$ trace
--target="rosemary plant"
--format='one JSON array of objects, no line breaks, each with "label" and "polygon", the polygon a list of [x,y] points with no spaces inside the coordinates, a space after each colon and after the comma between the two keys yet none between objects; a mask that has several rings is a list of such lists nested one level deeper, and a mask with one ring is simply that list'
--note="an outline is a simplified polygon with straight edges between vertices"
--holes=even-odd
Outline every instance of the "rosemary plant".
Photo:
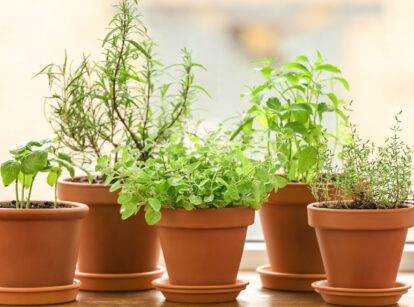
[{"label": "rosemary plant", "polygon": [[70,149],[84,163],[91,164],[101,159],[113,166],[118,162],[118,149],[126,145],[133,148],[139,161],[145,161],[156,153],[158,146],[174,135],[188,129],[191,106],[198,91],[206,91],[194,82],[194,72],[196,68],[203,68],[200,64],[194,63],[188,49],[182,49],[182,63],[165,67],[157,60],[154,52],[155,44],[149,35],[137,11],[136,3],[126,0],[121,0],[116,7],[116,12],[110,23],[108,32],[102,42],[104,60],[94,61],[88,56],[84,56],[79,66],[72,68],[66,54],[62,65],[50,64],[43,68],[38,74],[47,76],[52,94],[47,99],[47,116],[55,133],[59,136],[62,145]]}]

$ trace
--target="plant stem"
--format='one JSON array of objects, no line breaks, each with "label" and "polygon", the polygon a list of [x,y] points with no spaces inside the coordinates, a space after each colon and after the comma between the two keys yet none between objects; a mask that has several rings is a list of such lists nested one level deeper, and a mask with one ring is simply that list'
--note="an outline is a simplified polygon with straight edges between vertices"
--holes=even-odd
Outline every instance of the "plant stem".
[{"label": "plant stem", "polygon": [[56,210],[57,206],[57,184],[55,184],[54,189],[54,207]]},{"label": "plant stem", "polygon": [[16,209],[19,209],[20,205],[19,196],[18,185],[18,181],[16,178],[15,183],[15,188],[16,204]]},{"label": "plant stem", "polygon": [[32,188],[34,183],[34,178],[35,180],[36,175],[34,175],[29,188],[28,196],[26,202],[26,209],[28,209],[30,205],[31,197]]},{"label": "plant stem", "polygon": [[21,181],[23,181],[22,185],[21,194],[21,206],[23,207],[24,200],[24,196],[25,184],[24,185],[25,181],[25,175],[23,175],[23,180]]}]

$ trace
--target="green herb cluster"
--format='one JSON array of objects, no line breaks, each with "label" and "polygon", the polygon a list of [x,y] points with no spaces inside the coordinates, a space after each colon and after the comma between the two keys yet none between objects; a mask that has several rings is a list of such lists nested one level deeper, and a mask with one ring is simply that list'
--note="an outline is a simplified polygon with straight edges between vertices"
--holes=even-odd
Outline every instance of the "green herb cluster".
[{"label": "green herb cluster", "polygon": [[[259,138],[259,143],[264,138],[266,154],[277,157],[281,164],[280,172],[284,174],[289,181],[310,182],[319,169],[318,154],[320,145],[333,141],[334,149],[343,140],[342,127],[346,126],[348,120],[345,111],[348,103],[337,96],[336,92],[338,85],[348,90],[350,85],[341,75],[341,70],[335,66],[326,63],[318,51],[316,60],[312,62],[305,56],[298,56],[295,61],[286,63],[279,67],[273,67],[271,60],[262,61],[262,66],[258,70],[265,81],[261,84],[251,87],[247,93],[243,95],[250,99],[251,105],[238,128],[234,133],[232,139],[241,133],[245,142],[254,142],[253,138],[258,135],[265,137]],[[328,117],[330,112],[335,119],[336,127],[331,132],[326,129],[324,120]]]},{"label": "green herb cluster", "polygon": [[100,157],[114,153],[110,158],[113,165],[118,158],[114,149],[127,145],[136,149],[136,154],[139,160],[144,161],[153,155],[159,145],[168,139],[178,131],[186,131],[189,124],[191,105],[198,91],[205,90],[194,82],[194,71],[202,66],[192,61],[191,55],[186,49],[182,49],[182,63],[165,67],[156,57],[154,50],[155,44],[141,20],[134,3],[127,0],[121,0],[116,7],[116,13],[110,23],[108,32],[102,42],[103,59],[96,61],[85,55],[78,67],[72,68],[66,54],[63,65],[49,64],[40,71],[39,75],[46,75],[49,81],[51,93],[47,100],[47,115],[54,131],[59,137],[61,144],[69,149],[86,163],[93,164]]},{"label": "green herb cluster", "polygon": [[[272,161],[259,161],[248,158],[243,152],[243,147],[237,143],[227,143],[219,133],[212,133],[205,139],[201,139],[193,135],[187,145],[183,142],[172,143],[162,147],[158,156],[140,164],[130,158],[134,156],[128,153],[129,149],[125,148],[116,166],[115,173],[119,174],[111,189],[115,190],[122,187],[118,201],[122,206],[122,218],[125,219],[136,213],[144,206],[145,218],[149,224],[155,224],[161,217],[161,208],[181,208],[189,210],[205,208],[246,207],[258,209],[265,200],[268,193],[277,185],[285,185],[285,179],[274,175],[276,170]],[[114,176],[110,167],[103,171],[109,176]]]},{"label": "green herb cluster", "polygon": [[[315,197],[327,207],[350,209],[390,209],[403,207],[411,194],[412,158],[411,148],[401,140],[399,135],[400,129],[400,113],[395,117],[396,123],[392,129],[392,136],[386,139],[384,146],[376,146],[368,140],[363,140],[358,136],[353,126],[351,134],[351,142],[344,146],[342,153],[342,167],[327,168],[328,172],[323,174],[311,184]],[[337,203],[325,203],[327,199],[339,201]],[[329,187],[335,186],[334,193]]]},{"label": "green herb cluster", "polygon": [[[57,181],[61,174],[63,169],[68,170],[71,176],[74,177],[74,165],[68,155],[57,150],[55,143],[57,140],[56,135],[35,141],[30,141],[12,148],[9,151],[13,158],[2,163],[0,169],[3,185],[8,186],[15,183],[15,197],[17,209],[29,208],[31,201],[31,195],[33,186],[36,176],[40,173],[47,173],[47,182],[51,187],[55,186],[54,204],[57,208],[57,198],[56,191]],[[27,196],[25,196],[26,190],[28,190]]]}]

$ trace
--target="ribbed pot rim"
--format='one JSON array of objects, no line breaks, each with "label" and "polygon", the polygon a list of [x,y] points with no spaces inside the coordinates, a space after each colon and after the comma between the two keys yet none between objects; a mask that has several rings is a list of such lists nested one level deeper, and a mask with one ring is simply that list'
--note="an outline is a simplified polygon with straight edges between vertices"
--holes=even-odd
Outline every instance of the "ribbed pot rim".
[{"label": "ribbed pot rim", "polygon": [[[310,226],[317,228],[352,230],[376,230],[399,229],[408,228],[414,226],[414,206],[407,203],[408,208],[388,209],[341,209],[319,208],[315,206],[321,202],[315,202],[307,205],[308,215],[308,221]],[[330,201],[322,203],[329,203],[334,204],[339,202],[337,201]]]},{"label": "ribbed pot rim", "polygon": [[84,178],[88,177],[86,176],[77,176],[73,178],[66,178],[60,179],[58,180],[58,184],[62,186],[71,186],[88,188],[92,188],[109,189],[111,185],[107,185],[99,183],[79,182],[72,181],[75,179]]},{"label": "ribbed pot rim", "polygon": [[155,226],[162,228],[175,228],[198,229],[215,229],[232,228],[245,227],[254,223],[255,210],[247,207],[231,207],[229,208],[217,208],[195,209],[190,211],[183,209],[175,209],[163,208],[161,211],[161,219]]},{"label": "ribbed pot rim", "polygon": [[[59,200],[58,203],[62,205],[69,206],[64,208],[36,209],[22,209],[4,208],[0,208],[0,220],[11,219],[30,219],[34,220],[39,219],[52,219],[50,220],[59,219],[67,219],[80,218],[86,216],[90,208],[86,205],[78,202],[64,201]],[[47,201],[36,200],[32,200],[33,203],[45,202]],[[10,201],[0,201],[1,204],[10,203]]]}]

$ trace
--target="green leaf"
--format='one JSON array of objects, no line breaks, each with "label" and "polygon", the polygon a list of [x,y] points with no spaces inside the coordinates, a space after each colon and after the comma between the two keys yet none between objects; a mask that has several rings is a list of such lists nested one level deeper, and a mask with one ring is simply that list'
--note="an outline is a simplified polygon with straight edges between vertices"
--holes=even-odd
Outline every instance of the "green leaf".
[{"label": "green leaf", "polygon": [[299,55],[301,56],[296,57],[296,62],[304,62],[308,63],[309,61],[307,57],[303,55]]},{"label": "green leaf", "polygon": [[293,69],[297,69],[302,71],[306,73],[306,74],[310,74],[309,70],[302,64],[294,62],[287,62],[289,63],[285,63],[283,66],[287,68]]},{"label": "green leaf", "polygon": [[297,104],[293,104],[286,109],[287,112],[292,112],[299,111],[309,113],[313,112],[312,111],[312,109],[310,105],[306,103],[295,103]]},{"label": "green leaf", "polygon": [[73,165],[69,162],[66,160],[65,160],[58,158],[53,159],[56,160],[59,164],[60,165],[64,167],[69,173],[72,178],[75,176],[75,169]]},{"label": "green leaf", "polygon": [[138,42],[132,40],[129,40],[127,41],[131,44],[138,50],[146,56],[146,58],[151,59],[151,57],[145,49],[145,48],[141,46]]},{"label": "green leaf", "polygon": [[335,110],[335,108],[328,105],[329,104],[323,103],[319,103],[317,107],[317,109],[318,113],[331,112]]},{"label": "green leaf", "polygon": [[317,149],[313,147],[309,146],[301,150],[299,154],[299,158],[298,171],[299,173],[303,173],[307,172],[310,168],[314,166],[317,161]]},{"label": "green leaf", "polygon": [[236,185],[233,184],[228,186],[226,191],[223,195],[224,199],[227,203],[231,203],[231,202],[239,200],[240,198],[239,192]]},{"label": "green leaf", "polygon": [[175,186],[179,186],[182,182],[182,177],[173,177],[168,179],[168,184],[175,187]]},{"label": "green leaf", "polygon": [[206,203],[212,202],[214,199],[214,194],[210,194],[209,196],[204,197],[203,201]]},{"label": "green leaf", "polygon": [[4,185],[7,186],[14,182],[17,179],[21,169],[21,166],[19,162],[15,160],[9,160],[1,164],[0,170],[2,179]]},{"label": "green leaf", "polygon": [[34,174],[26,175],[24,173],[20,172],[18,176],[18,179],[20,183],[22,183],[25,188],[29,188],[34,178]]},{"label": "green leaf", "polygon": [[53,187],[57,182],[58,178],[58,172],[55,170],[51,170],[53,171],[49,171],[47,178],[47,182],[49,186]]},{"label": "green leaf", "polygon": [[155,211],[160,211],[161,207],[161,202],[157,199],[153,198],[149,198],[148,201],[149,206]]},{"label": "green leaf", "polygon": [[46,151],[40,150],[38,151],[34,151],[28,154],[28,155],[24,157],[21,163],[21,171],[25,174],[33,174],[38,172],[44,169],[47,165],[48,158],[48,154]]},{"label": "green leaf", "polygon": [[290,129],[292,132],[301,134],[303,135],[307,133],[306,127],[300,122],[296,121],[292,122],[288,122],[285,126],[286,129]]},{"label": "green leaf", "polygon": [[345,89],[349,91],[350,90],[350,86],[348,82],[345,78],[339,77],[334,77],[333,79],[338,81],[342,84]]},{"label": "green leaf", "polygon": [[196,206],[201,204],[202,202],[202,198],[200,196],[194,195],[190,195],[189,199],[192,204],[196,205]]},{"label": "green leaf", "polygon": [[125,220],[132,216],[136,214],[138,209],[135,203],[134,205],[129,204],[127,205],[122,205],[121,210],[121,217],[124,221]]},{"label": "green leaf", "polygon": [[146,221],[149,225],[153,225],[157,223],[161,218],[161,214],[159,211],[155,211],[150,207],[146,207],[145,215],[145,219]]},{"label": "green leaf", "polygon": [[57,155],[58,158],[62,160],[69,161],[67,162],[72,162],[70,155],[67,154],[62,152],[59,152]]},{"label": "green leaf", "polygon": [[281,107],[281,103],[279,99],[275,97],[273,97],[269,98],[266,102],[266,104],[270,109],[277,110]]},{"label": "green leaf", "polygon": [[275,176],[274,179],[275,183],[275,187],[278,189],[282,188],[286,186],[288,182],[288,179],[284,177],[280,176]]},{"label": "green leaf", "polygon": [[327,71],[337,73],[341,73],[341,70],[337,67],[330,64],[319,64],[321,65],[317,65],[315,69],[317,71]]}]

